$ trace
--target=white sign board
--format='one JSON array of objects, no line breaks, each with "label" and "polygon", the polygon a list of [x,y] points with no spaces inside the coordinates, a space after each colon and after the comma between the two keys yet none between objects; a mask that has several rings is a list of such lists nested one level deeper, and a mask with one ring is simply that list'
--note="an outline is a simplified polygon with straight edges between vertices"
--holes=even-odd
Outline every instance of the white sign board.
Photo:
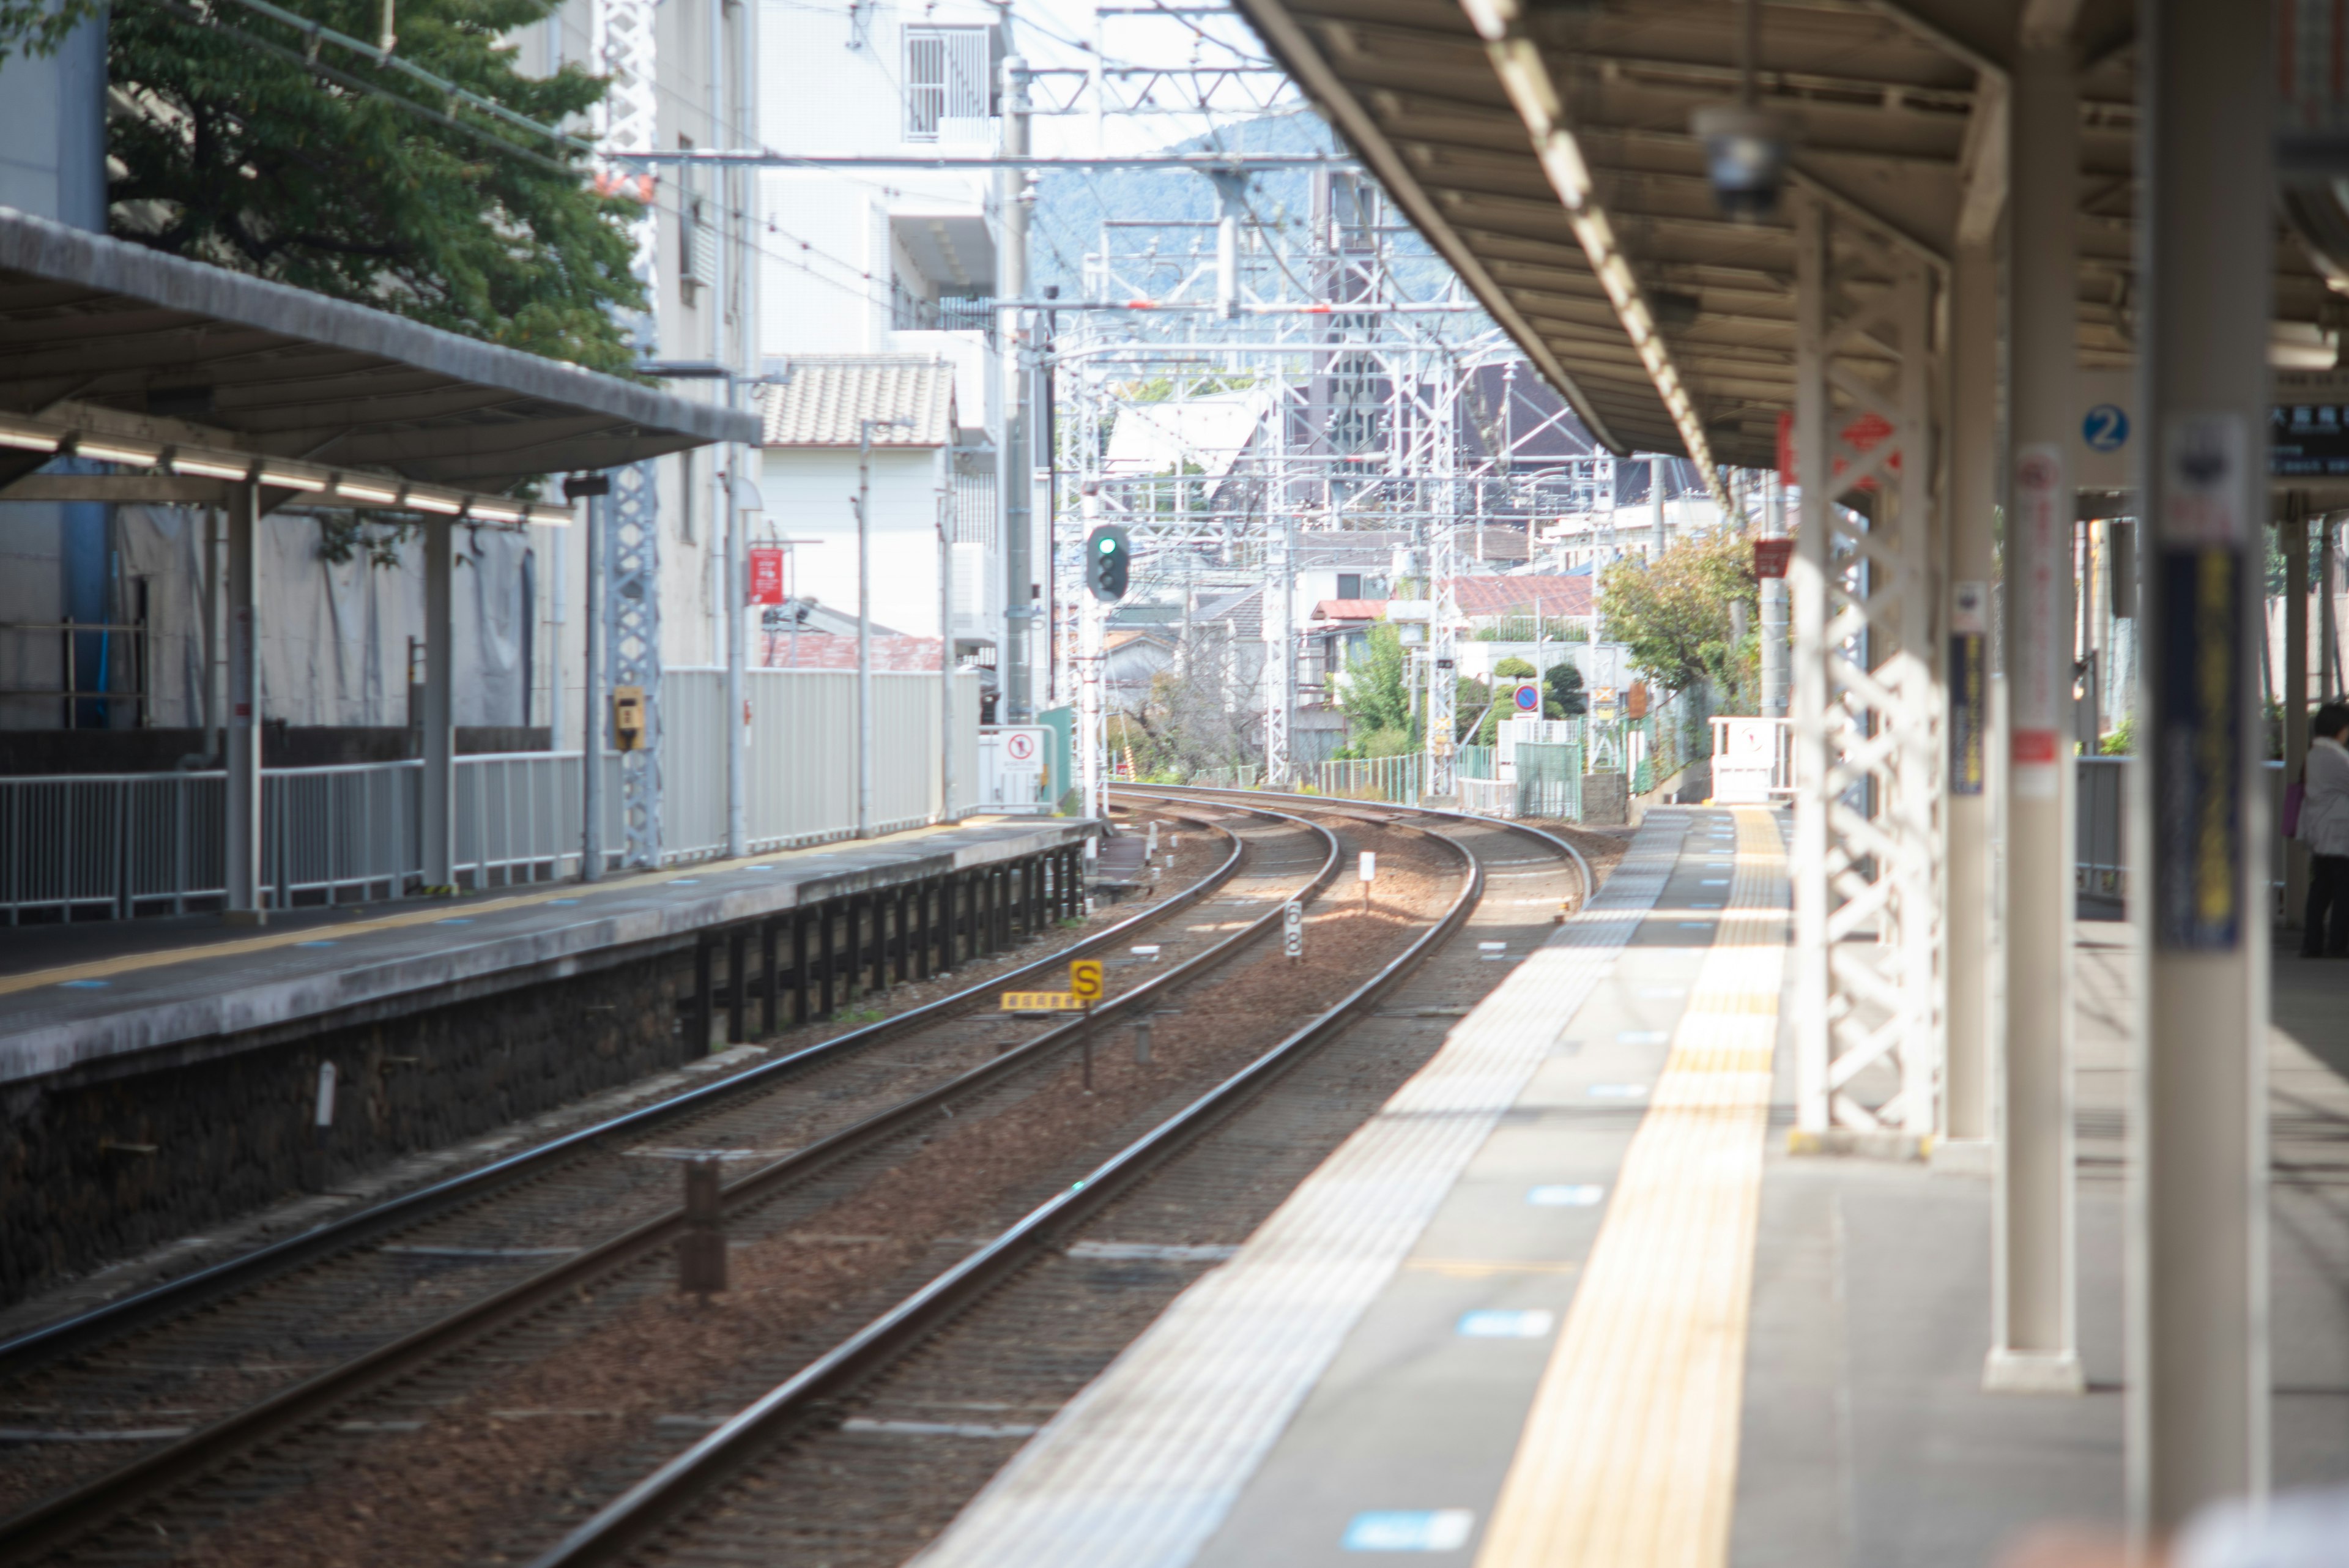
[{"label": "white sign board", "polygon": [[1718,805],[1760,805],[1768,803],[1782,723],[1766,719],[1741,718],[1716,725],[1716,738],[1721,748],[1712,759],[1712,799]]},{"label": "white sign board", "polygon": [[1567,744],[1575,739],[1574,721],[1513,716],[1501,719],[1495,727],[1496,742],[1495,758],[1496,780],[1512,781],[1516,778],[1516,748],[1522,744]]},{"label": "white sign board", "polygon": [[1049,756],[1052,730],[1048,726],[983,726],[978,736],[978,805],[984,809],[1013,813],[1035,813],[1049,810]]}]

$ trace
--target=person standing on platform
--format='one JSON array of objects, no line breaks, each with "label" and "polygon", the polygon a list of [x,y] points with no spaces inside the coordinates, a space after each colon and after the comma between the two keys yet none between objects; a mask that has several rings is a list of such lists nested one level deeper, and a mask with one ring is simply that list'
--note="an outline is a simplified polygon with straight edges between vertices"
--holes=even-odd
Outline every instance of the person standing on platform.
[{"label": "person standing on platform", "polygon": [[2312,871],[2303,924],[2302,957],[2349,957],[2349,749],[2343,743],[2349,735],[2349,705],[2328,703],[2319,709],[2311,725],[2313,734],[2305,763],[2304,793],[2294,836],[2311,849]]}]

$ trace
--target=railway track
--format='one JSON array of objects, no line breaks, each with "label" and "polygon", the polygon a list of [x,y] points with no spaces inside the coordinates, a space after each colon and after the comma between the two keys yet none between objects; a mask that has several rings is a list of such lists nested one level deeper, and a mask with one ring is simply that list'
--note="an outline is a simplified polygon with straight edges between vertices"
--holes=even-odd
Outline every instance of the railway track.
[{"label": "railway track", "polygon": [[[658,1561],[663,1564],[821,1562],[832,1568],[900,1563],[936,1535],[1004,1460],[1206,1269],[1230,1254],[1290,1189],[1433,1053],[1446,1026],[1495,983],[1484,966],[1521,957],[1545,938],[1557,909],[1589,897],[1590,870],[1568,843],[1528,826],[1449,819],[1437,837],[1465,863],[1458,892],[1441,914],[1356,985],[1241,1067],[749,1405],[574,1529],[533,1568]],[[1373,820],[1427,822],[1427,814],[1318,803],[1316,811]],[[1485,905],[1487,872],[1511,878],[1511,890]],[[1481,940],[1470,950],[1453,940],[1475,921]]]},{"label": "railway track", "polygon": [[[1194,919],[1192,930],[1160,931],[1183,915],[1253,916],[1334,869],[1334,848],[1299,823],[1267,813],[1226,812],[1230,854],[1196,885],[1047,958],[965,992],[381,1205],[253,1254],[0,1345],[0,1425],[17,1461],[0,1470],[16,1501],[40,1498],[0,1526],[0,1558],[35,1561],[202,1480],[295,1433],[358,1439],[398,1433],[402,1420],[351,1417],[352,1402],[417,1378],[464,1348],[533,1331],[597,1282],[664,1252],[684,1224],[672,1155],[717,1153],[741,1175],[725,1189],[729,1211],[754,1208],[906,1136],[923,1118],[993,1090],[1066,1052],[1076,1037],[1071,1027],[1016,1026],[989,1011],[997,991],[1035,985],[1068,957],[1111,952],[1151,934],[1168,969],[1235,944],[1216,931],[1230,920]],[[99,1471],[96,1455],[128,1460]]]},{"label": "railway track", "polygon": [[[766,1401],[750,1396],[797,1386],[771,1419],[794,1428],[945,1322],[966,1314],[976,1333],[994,1319],[970,1304],[999,1286],[1008,1301],[1031,1290],[1040,1237],[1098,1220],[1100,1203],[1173,1156],[1196,1121],[1223,1116],[1266,1087],[1310,1078],[1296,1067],[1325,1036],[1360,1026],[1360,1011],[1475,909],[1483,875],[1475,855],[1444,839],[1426,839],[1420,873],[1448,855],[1457,859],[1458,888],[1440,922],[1405,942],[1398,930],[1371,983],[1352,986],[1312,1023],[1259,1052],[1247,1039],[1223,1039],[1191,1074],[1147,1069],[1103,1053],[1103,1095],[1073,1102],[1072,1026],[1065,1026],[874,1110],[858,1100],[858,1085],[833,1083],[832,1123],[844,1125],[779,1156],[772,1133],[726,1122],[721,1105],[783,1097],[748,1091],[739,1079],[711,1088],[727,1090],[691,1114],[659,1106],[563,1144],[634,1145],[653,1131],[681,1144],[738,1151],[749,1173],[728,1188],[729,1224],[740,1247],[792,1250],[792,1289],[840,1295],[780,1324],[732,1324],[740,1333],[698,1382],[685,1377],[652,1404],[671,1406],[645,1420],[607,1392],[612,1377],[566,1376],[567,1367],[606,1369],[677,1359],[675,1340],[709,1334],[723,1342],[729,1324],[678,1316],[666,1255],[683,1217],[667,1210],[622,1232],[550,1262],[551,1241],[595,1229],[581,1219],[577,1191],[544,1174],[560,1162],[535,1150],[504,1179],[505,1198],[454,1196],[405,1229],[388,1221],[314,1255],[322,1262],[280,1260],[277,1275],[311,1273],[357,1249],[443,1278],[482,1265],[474,1253],[493,1253],[507,1267],[530,1266],[523,1278],[173,1441],[16,1520],[0,1535],[0,1557],[30,1561],[60,1553],[247,1563],[354,1560],[444,1561],[464,1550],[452,1542],[379,1560],[361,1542],[352,1553],[329,1549],[336,1528],[370,1540],[379,1532],[373,1521],[352,1527],[353,1515],[401,1511],[404,1495],[429,1508],[444,1490],[478,1479],[480,1468],[507,1462],[564,1478],[555,1496],[506,1489],[517,1518],[501,1540],[474,1539],[469,1555],[511,1560],[530,1556],[567,1526],[582,1527],[574,1538],[605,1542],[576,1548],[596,1561],[621,1537],[585,1528],[599,1507],[638,1495],[647,1471],[657,1480],[683,1465],[687,1489],[698,1494],[739,1466],[739,1459],[697,1459],[714,1438],[734,1432],[724,1447],[748,1441],[755,1451],[773,1435],[742,1438],[743,1419]],[[1093,1024],[1096,1034],[1185,991],[1213,995],[1217,988],[1195,982],[1245,953],[1278,917],[1279,892],[1327,883],[1340,863],[1338,834],[1249,805],[1256,826],[1237,829],[1229,876],[1241,854],[1237,839],[1256,839],[1247,881],[1288,880],[1287,888],[1232,888],[1212,899],[1200,888],[1190,929],[1162,937],[1160,960],[1141,985],[1129,986]],[[831,1269],[828,1249],[874,1251],[885,1236],[823,1234],[810,1229],[864,1205],[864,1229],[885,1232],[896,1219],[888,1185],[905,1170],[919,1170],[932,1154],[933,1117],[1026,1138],[1021,1117],[1054,1132],[1081,1131],[1050,1160],[1006,1165],[980,1142],[978,1166],[1001,1178],[1004,1191],[977,1209],[993,1213],[989,1223],[939,1226],[915,1203],[903,1219],[917,1240],[857,1271]],[[1183,1273],[1245,1235],[1251,1219],[1312,1167],[1303,1153],[1351,1127],[1384,1096],[1376,1074],[1298,1118],[1247,1164],[1260,1175],[1235,1183],[1226,1173],[1222,1241],[1173,1243],[1172,1250],[1112,1242],[1106,1253],[1068,1252],[1090,1268]],[[158,1337],[212,1341],[217,1366],[250,1350],[250,1341],[167,1317],[160,1324],[80,1330],[95,1339],[95,1364],[122,1370],[158,1366]],[[1350,836],[1381,846],[1382,864],[1409,866],[1413,853],[1396,841],[1394,824],[1418,815],[1301,801]],[[845,1417],[834,1424],[833,1440],[927,1434],[944,1426],[957,1433],[991,1427],[986,1422]],[[1123,1314],[1082,1314],[1102,1359],[1124,1340],[1115,1325],[1157,1297],[1150,1290],[1112,1284]],[[438,1444],[419,1459],[429,1434],[478,1415],[506,1446],[485,1455],[479,1441]],[[491,1225],[502,1247],[413,1238],[461,1218],[478,1241]],[[892,1055],[909,1056],[907,1035],[948,1037],[956,1032],[942,1005],[929,1029],[901,1026],[882,1036],[900,1046]],[[1568,869],[1571,849],[1552,840],[1552,867],[1575,896],[1587,891],[1587,872]],[[933,1508],[891,1511],[876,1540],[903,1535],[905,1521],[936,1514]],[[917,1469],[888,1477],[845,1518],[903,1489]],[[1145,928],[1132,921],[1088,943],[1096,951],[1127,942]],[[951,1065],[967,1067],[973,1045],[966,1019],[963,1040],[939,1048]],[[634,1504],[631,1518],[657,1521],[671,1516],[676,1500]],[[1051,1351],[1061,1363],[1091,1365],[1082,1347],[1070,1343]],[[1086,1127],[1053,1109],[1071,1103],[1096,1113]],[[649,1311],[651,1340],[620,1332]],[[988,1444],[984,1438],[954,1452],[964,1467]],[[773,1280],[759,1286],[755,1272],[741,1293],[777,1292]],[[1490,837],[1517,833],[1483,825],[1464,831]],[[952,1485],[923,1484],[932,1497],[958,1496]],[[1431,1024],[1422,1021],[1384,1027],[1424,1033]],[[1233,809],[1200,795],[1187,808]],[[1425,1015],[1440,1021],[1465,1010],[1464,1003]],[[1021,1423],[996,1422],[998,1443]],[[1414,1050],[1402,1047],[1389,1065],[1399,1070]],[[1017,985],[1016,975],[990,982],[986,992]],[[1208,1034],[1247,1033],[1237,1021]],[[657,1168],[660,1160],[639,1158],[633,1169]],[[1297,854],[1308,837],[1318,842],[1317,853]],[[1267,854],[1268,838],[1287,843],[1287,849]],[[1205,1211],[1195,1200],[1183,1208],[1195,1218]],[[1155,926],[1176,910],[1152,910]],[[1252,919],[1206,919],[1244,912]],[[1001,1033],[990,1019],[978,1033]],[[515,1191],[534,1199],[515,1207]]]}]

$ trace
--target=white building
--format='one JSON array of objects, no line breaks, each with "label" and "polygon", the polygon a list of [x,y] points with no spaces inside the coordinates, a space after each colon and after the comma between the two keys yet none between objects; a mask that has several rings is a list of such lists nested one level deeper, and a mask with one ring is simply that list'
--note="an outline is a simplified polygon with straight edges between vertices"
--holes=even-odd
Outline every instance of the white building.
[{"label": "white building", "polygon": [[[805,168],[769,169],[759,177],[759,308],[762,372],[788,382],[804,369],[878,387],[885,371],[849,368],[942,364],[953,427],[916,459],[888,441],[892,498],[874,502],[875,524],[892,536],[918,531],[926,543],[920,562],[893,554],[888,575],[909,586],[926,573],[932,590],[875,598],[875,619],[895,630],[939,636],[933,551],[937,484],[947,488],[956,539],[954,636],[960,657],[993,664],[1002,638],[1005,568],[999,550],[997,453],[1001,442],[1003,390],[995,309],[1003,234],[997,173],[984,170],[924,171],[843,161],[991,156],[1001,147],[1005,35],[998,7],[962,0],[909,7],[858,2],[840,8],[772,5],[761,8],[757,87],[763,143],[812,160]],[[831,537],[847,518],[838,465],[854,489],[854,451],[828,447],[765,456],[766,526],[785,537]],[[807,564],[802,585],[831,608],[854,610],[854,578],[838,573],[832,545],[793,550]],[[1031,507],[1031,578],[1048,576],[1048,520]],[[916,398],[931,420],[934,392]]]}]

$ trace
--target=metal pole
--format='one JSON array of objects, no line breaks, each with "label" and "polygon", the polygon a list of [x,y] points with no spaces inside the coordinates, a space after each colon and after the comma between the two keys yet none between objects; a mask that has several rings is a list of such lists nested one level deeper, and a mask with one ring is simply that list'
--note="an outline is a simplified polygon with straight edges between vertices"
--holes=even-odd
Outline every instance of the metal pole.
[{"label": "metal pole", "polygon": [[604,870],[602,760],[605,733],[604,670],[601,642],[605,580],[605,536],[610,502],[608,494],[587,495],[583,602],[583,633],[585,662],[582,742],[582,845],[580,876],[582,882],[598,881]]},{"label": "metal pole", "polygon": [[2267,798],[2261,784],[2256,654],[2264,576],[2257,552],[2266,449],[2273,181],[2271,119],[2250,109],[2272,96],[2268,31],[2229,0],[2144,0],[2139,10],[2139,388],[2149,451],[2143,487],[2147,539],[2139,755],[2166,764],[2133,769],[2132,906],[2142,939],[2131,1156],[2127,1421],[2130,1521],[2141,1533],[2162,1536],[2213,1499],[2262,1493],[2269,1465],[2266,1032],[2268,1023]]},{"label": "metal pole", "polygon": [[2321,602],[2322,661],[2319,683],[2321,694],[2329,700],[2342,693],[2336,596],[2338,583],[2333,518],[2329,513],[2321,519],[2322,547],[2319,577]]},{"label": "metal pole", "polygon": [[[1829,286],[1826,218],[1820,202],[1805,196],[1796,202],[1796,343],[1795,470],[1802,510],[1790,571],[1795,630],[1791,712],[1796,784],[1792,865],[1795,944],[1797,1132],[1823,1137],[1829,1126],[1827,1072],[1831,1050],[1829,956],[1826,940],[1828,812],[1827,639],[1830,485],[1817,477],[1828,473],[1827,317]],[[1622,763],[1627,778],[1632,768],[1628,737]]]},{"label": "metal pole", "polygon": [[2084,1388],[2076,1336],[2071,979],[2075,890],[2069,835],[2074,499],[2066,454],[2075,406],[2078,99],[2067,38],[2026,36],[2012,78],[2010,153],[2011,413],[2004,637],[2011,721],[2005,826],[2005,1023],[1993,1203],[1992,1335],[1983,1376],[1987,1390],[2077,1394]]},{"label": "metal pole", "polygon": [[261,905],[263,786],[259,701],[254,535],[260,515],[259,487],[247,483],[234,489],[228,508],[225,611],[228,628],[225,724],[223,732],[226,818],[224,826],[225,918],[232,924],[262,925],[266,918]]},{"label": "metal pole", "polygon": [[[2296,492],[2290,496],[2279,526],[2285,566],[2285,650],[2282,710],[2283,770],[2287,780],[2301,778],[2310,745],[2308,615],[2310,582],[2309,521],[2305,497]],[[2307,848],[2295,841],[2286,841],[2282,920],[2287,929],[2299,923],[2303,914],[2310,871]]]},{"label": "metal pole", "polygon": [[423,726],[423,794],[420,817],[423,880],[429,888],[449,888],[454,886],[453,651],[453,524],[435,518],[425,524],[426,595],[425,599],[426,671]]},{"label": "metal pole", "polygon": [[[1763,716],[1783,718],[1787,714],[1789,691],[1788,653],[1789,607],[1787,578],[1780,576],[1761,579],[1759,588],[1761,636],[1760,657]],[[1785,537],[1785,496],[1783,477],[1773,471],[1765,479],[1764,536],[1774,539]]]},{"label": "metal pole", "polygon": [[1653,510],[1652,556],[1654,562],[1661,564],[1667,549],[1664,494],[1665,472],[1663,457],[1651,456],[1649,462],[1651,501]]},{"label": "metal pole", "polygon": [[858,620],[856,648],[857,760],[856,837],[871,836],[874,772],[871,640],[869,478],[873,419],[861,421],[857,494],[856,499]]},{"label": "metal pole", "polygon": [[225,742],[225,709],[222,684],[223,645],[222,639],[222,610],[223,596],[222,549],[222,510],[209,505],[205,510],[202,577],[202,715],[208,747],[217,753]]},{"label": "metal pole", "polygon": [[940,821],[956,821],[954,628],[952,622],[952,547],[950,535],[950,495],[947,474],[951,459],[945,448],[939,453],[940,476],[936,488],[936,522],[941,639],[940,665]]},{"label": "metal pole", "polygon": [[[1022,312],[1005,306],[999,317],[1001,373],[1003,377],[1003,438],[999,458],[1006,623],[1000,666],[1001,723],[1025,724],[1032,722],[1031,629],[1035,614],[1031,561],[1030,489],[1034,463],[1028,444],[1030,379],[1023,359],[1024,332]],[[1023,299],[1027,287],[1028,208],[1024,197],[1025,173],[1016,168],[999,173],[998,191],[1000,217],[999,286],[1003,299]],[[1003,59],[1005,156],[1025,157],[1030,140],[1029,77],[1025,58],[1016,54]]]},{"label": "metal pole", "polygon": [[1961,244],[1955,252],[1951,280],[1951,499],[1944,614],[1949,644],[1945,672],[1949,755],[1944,920],[1947,986],[1944,1134],[1948,1140],[1985,1148],[1992,1133],[1992,1066],[1999,1021],[1993,1012],[1993,823],[1988,610],[1996,526],[1999,307],[1998,257],[1990,244]]},{"label": "metal pole", "polygon": [[[742,447],[729,446],[724,489],[724,570],[725,599],[721,619],[726,643],[726,680],[727,855],[737,859],[748,855],[749,786],[747,749],[749,713],[747,700],[744,556],[738,494]],[[730,373],[726,379],[728,407],[733,407],[735,381]]]}]

